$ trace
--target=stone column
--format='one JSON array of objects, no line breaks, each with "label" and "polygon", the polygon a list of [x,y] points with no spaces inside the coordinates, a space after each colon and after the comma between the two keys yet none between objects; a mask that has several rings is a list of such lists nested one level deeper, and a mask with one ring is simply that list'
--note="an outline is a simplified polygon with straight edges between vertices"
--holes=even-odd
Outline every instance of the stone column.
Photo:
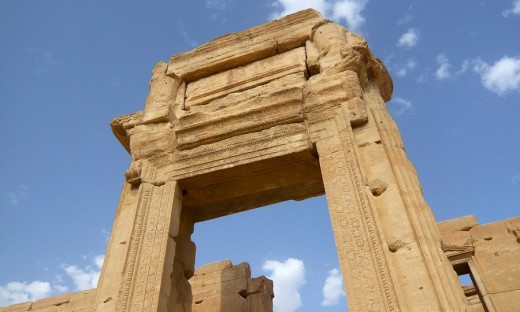
[{"label": "stone column", "polygon": [[[119,243],[127,246],[125,258],[112,254],[113,246],[109,251],[98,289],[97,311],[168,311],[168,299],[171,297],[172,273],[176,273],[173,267],[179,267],[175,252],[179,249],[178,242],[185,242],[187,236],[184,230],[186,222],[180,223],[182,200],[182,194],[176,181],[172,181],[160,186],[144,183],[139,186],[139,199],[128,239]],[[190,290],[183,288],[186,297],[190,298]],[[185,255],[189,254],[186,250],[182,250]],[[115,227],[116,233],[120,231]],[[186,309],[177,311],[190,311]],[[108,279],[110,275],[114,279]],[[188,306],[192,305],[190,300]],[[117,293],[112,292],[117,289]]]},{"label": "stone column", "polygon": [[336,24],[325,22],[315,29],[307,45],[309,66],[315,74],[309,80],[304,90],[304,105],[311,141],[316,147],[319,159],[350,311],[465,311],[466,303],[455,273],[441,250],[440,238],[432,212],[423,199],[416,172],[406,156],[399,132],[383,103],[391,98],[392,82],[381,62],[371,54],[365,41]]},{"label": "stone column", "polygon": [[173,271],[171,275],[171,288],[168,303],[168,311],[188,312],[192,312],[192,297],[191,286],[188,280],[194,275],[195,267],[195,245],[191,240],[191,235],[194,229],[194,223],[184,215],[182,215],[180,224],[178,234],[174,239],[176,243],[176,251],[173,266]]},{"label": "stone column", "polygon": [[150,92],[145,105],[145,111],[119,117],[112,121],[113,131],[132,157],[132,163],[125,175],[126,181],[113,229],[96,297],[96,311],[141,311],[145,312],[152,311],[164,312],[168,311],[191,312],[191,287],[187,281],[194,273],[195,246],[190,238],[193,231],[193,222],[182,214],[182,192],[177,181],[164,174],[168,169],[160,166],[169,163],[164,161],[175,150],[175,136],[172,123],[168,117],[169,111],[175,100],[177,90],[181,82],[179,78],[166,76],[167,64],[159,62],[154,69],[150,85]]},{"label": "stone column", "polygon": [[390,311],[397,310],[398,306],[392,280],[383,250],[380,234],[366,193],[352,131],[347,121],[339,116],[335,128],[330,130],[337,132],[328,138],[317,142],[317,149],[319,154],[322,173],[338,255],[341,265],[345,289],[348,296],[350,311]]}]

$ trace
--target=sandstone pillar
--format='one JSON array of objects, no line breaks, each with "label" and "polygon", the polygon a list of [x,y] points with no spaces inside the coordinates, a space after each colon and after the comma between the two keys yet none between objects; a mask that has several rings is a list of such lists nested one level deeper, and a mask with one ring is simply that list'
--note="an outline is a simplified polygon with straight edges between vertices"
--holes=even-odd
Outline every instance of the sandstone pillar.
[{"label": "sandstone pillar", "polygon": [[[312,41],[307,43],[308,51],[315,50],[312,62],[317,74],[310,78],[304,92],[304,102],[311,140],[316,146],[318,154],[346,291],[351,311],[465,311],[466,304],[455,273],[441,250],[440,238],[433,215],[423,198],[416,172],[406,156],[399,132],[385,106],[391,95],[392,83],[382,63],[369,52],[365,41],[336,24],[324,22],[315,29],[311,37]],[[330,109],[328,114],[320,114],[324,108]]]},{"label": "sandstone pillar", "polygon": [[[97,311],[167,311],[168,301],[171,296],[172,275],[176,277],[185,276],[186,267],[176,255],[176,250],[182,250],[185,258],[194,258],[194,248],[178,247],[188,245],[189,236],[185,229],[190,226],[188,221],[180,222],[182,195],[176,181],[157,186],[147,183],[142,183],[138,188],[139,197],[135,210],[134,219],[130,227],[126,226],[126,233],[122,233],[124,220],[123,215],[124,211],[120,209],[112,237],[98,288],[97,301]],[[188,308],[191,304],[190,295],[190,288],[182,284],[183,279],[179,278],[178,288],[182,288],[181,302],[189,302]],[[124,246],[124,252],[118,252],[118,244]],[[118,236],[126,234],[122,241],[117,240]],[[174,311],[189,311],[189,308],[184,310],[179,309]]]},{"label": "sandstone pillar", "polygon": [[180,80],[166,75],[167,64],[159,62],[155,67],[150,84],[150,92],[145,107],[145,111],[116,118],[112,122],[114,132],[132,156],[132,162],[126,174],[126,180],[108,248],[105,262],[100,279],[96,300],[96,311],[191,311],[191,287],[187,281],[194,273],[195,246],[190,238],[193,231],[193,221],[182,213],[182,191],[176,179],[163,180],[157,179],[158,171],[155,167],[162,157],[173,150],[175,142],[175,136],[168,116],[169,110],[175,99]]},{"label": "sandstone pillar", "polygon": [[389,311],[396,310],[398,303],[387,263],[385,259],[380,233],[365,191],[362,174],[360,170],[357,152],[354,146],[354,139],[352,131],[347,122],[340,115],[336,127],[337,133],[329,138],[317,142],[317,146],[332,224],[346,292],[348,296],[349,307],[353,311]]}]

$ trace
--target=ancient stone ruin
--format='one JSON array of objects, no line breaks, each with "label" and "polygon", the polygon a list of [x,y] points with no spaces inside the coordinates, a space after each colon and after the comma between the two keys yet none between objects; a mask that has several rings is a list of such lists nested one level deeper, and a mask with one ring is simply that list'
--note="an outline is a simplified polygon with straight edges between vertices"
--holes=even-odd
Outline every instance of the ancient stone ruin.
[{"label": "ancient stone ruin", "polygon": [[[115,219],[100,280],[96,289],[10,306],[0,311],[259,311],[272,311],[273,285],[266,277],[252,278],[248,263],[234,265],[227,260],[195,269],[195,245],[190,239],[195,223],[287,200],[296,200],[326,194],[339,259],[350,311],[520,311],[520,217],[481,226],[470,216],[438,223],[423,198],[417,175],[406,155],[399,131],[384,105],[392,96],[392,81],[381,61],[370,53],[366,41],[339,25],[323,19],[315,10],[305,10],[272,22],[218,38],[190,51],[173,56],[168,64],[159,62],[153,71],[149,94],[143,111],[119,117],[112,121],[113,131],[132,159]],[[469,274],[473,283],[463,287],[456,276]]]}]

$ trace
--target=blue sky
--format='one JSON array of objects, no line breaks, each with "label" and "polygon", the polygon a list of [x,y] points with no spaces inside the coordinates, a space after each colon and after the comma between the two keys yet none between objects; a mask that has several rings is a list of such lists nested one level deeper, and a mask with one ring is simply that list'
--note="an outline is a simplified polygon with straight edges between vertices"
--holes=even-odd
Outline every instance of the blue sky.
[{"label": "blue sky", "polygon": [[[155,63],[221,35],[242,30],[295,10],[312,7],[364,36],[373,52],[385,62],[394,80],[394,96],[388,106],[399,126],[409,155],[419,174],[426,199],[440,221],[473,213],[481,223],[496,221],[520,214],[520,20],[520,0],[481,1],[471,0],[448,1],[296,0],[243,1],[233,0],[180,1],[55,0],[0,0],[0,144],[0,306],[95,286],[130,157],[111,133],[109,122],[111,118],[143,109],[151,73]],[[346,304],[338,284],[338,263],[325,198],[320,197],[301,202],[287,202],[224,218],[197,224],[193,239],[198,246],[197,265],[228,258],[235,263],[250,262],[254,275],[268,275],[275,279],[276,305],[277,312],[308,311],[344,311]]]}]

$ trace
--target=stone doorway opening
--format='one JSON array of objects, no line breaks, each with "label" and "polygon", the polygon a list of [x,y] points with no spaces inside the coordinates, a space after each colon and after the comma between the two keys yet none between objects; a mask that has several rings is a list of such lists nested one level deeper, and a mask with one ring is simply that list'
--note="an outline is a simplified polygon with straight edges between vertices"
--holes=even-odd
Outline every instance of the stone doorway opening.
[{"label": "stone doorway opening", "polygon": [[[279,304],[296,304],[295,300],[287,297],[295,292],[300,295],[302,307],[297,311],[319,311],[325,307],[321,305],[324,300],[323,288],[327,279],[333,270],[339,271],[339,264],[325,195],[299,201],[287,201],[207,221],[196,223],[192,241],[197,245],[196,260],[196,267],[229,258],[235,266],[243,261],[250,263],[252,276],[266,275],[274,280],[275,302],[280,300]],[[344,311],[346,307],[345,297],[340,296],[337,304],[326,308],[332,311]],[[273,276],[286,271],[285,280],[279,282]],[[267,269],[269,263],[276,265],[278,271]],[[301,278],[303,273],[304,284],[297,286]]]}]

